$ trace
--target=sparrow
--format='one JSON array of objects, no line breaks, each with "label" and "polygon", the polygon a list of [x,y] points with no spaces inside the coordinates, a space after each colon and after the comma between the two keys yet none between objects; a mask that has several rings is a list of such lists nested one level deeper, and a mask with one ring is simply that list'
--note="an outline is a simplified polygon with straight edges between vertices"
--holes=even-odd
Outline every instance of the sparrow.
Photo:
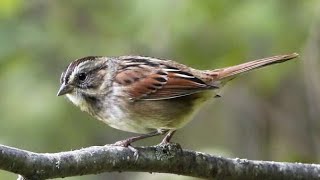
[{"label": "sparrow", "polygon": [[216,97],[220,97],[219,90],[229,81],[242,74],[252,70],[279,63],[282,63],[297,57],[298,53],[291,53],[293,54],[279,55],[256,60],[233,66],[211,70],[200,70],[192,68],[174,61],[142,56],[122,56],[116,57],[94,56],[88,56],[75,60],[68,65],[61,75],[60,81],[61,85],[57,94],[58,96],[65,95],[75,105],[95,118],[105,123],[114,128],[121,130],[141,134],[118,142],[114,144],[128,147],[135,141],[149,137],[166,134],[161,143],[164,144],[169,143],[174,133],[188,123],[199,108],[207,101]]}]

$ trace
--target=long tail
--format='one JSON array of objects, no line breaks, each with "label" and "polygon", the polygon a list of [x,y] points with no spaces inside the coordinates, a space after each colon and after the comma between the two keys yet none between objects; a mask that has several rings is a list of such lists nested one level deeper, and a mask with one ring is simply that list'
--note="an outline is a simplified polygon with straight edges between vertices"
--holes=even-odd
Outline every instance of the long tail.
[{"label": "long tail", "polygon": [[237,65],[229,67],[218,69],[211,71],[209,71],[210,75],[212,76],[214,81],[220,81],[221,84],[222,82],[222,85],[226,82],[234,78],[240,74],[256,69],[278,63],[282,63],[289,60],[296,58],[298,55],[297,53],[293,53],[291,54],[283,55],[279,55],[256,60]]}]

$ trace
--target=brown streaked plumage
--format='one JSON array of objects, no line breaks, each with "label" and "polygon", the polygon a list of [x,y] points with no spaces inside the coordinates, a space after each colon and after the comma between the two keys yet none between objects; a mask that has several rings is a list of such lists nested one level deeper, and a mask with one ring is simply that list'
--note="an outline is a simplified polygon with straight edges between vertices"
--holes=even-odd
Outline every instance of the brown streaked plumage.
[{"label": "brown streaked plumage", "polygon": [[191,117],[201,104],[213,97],[218,96],[214,91],[220,89],[227,82],[240,74],[262,67],[277,63],[281,63],[294,58],[299,55],[296,53],[285,55],[280,55],[248,62],[242,64],[224,68],[212,70],[197,70],[170,60],[162,60],[155,58],[136,56],[104,57],[102,56],[90,56],[76,60],[68,66],[61,76],[61,85],[58,95],[62,95],[66,94],[71,101],[82,110],[113,127],[121,130],[144,134],[139,136],[130,138],[116,144],[127,146],[134,141],[168,132],[163,142],[167,144],[175,131],[183,126],[190,121]]}]

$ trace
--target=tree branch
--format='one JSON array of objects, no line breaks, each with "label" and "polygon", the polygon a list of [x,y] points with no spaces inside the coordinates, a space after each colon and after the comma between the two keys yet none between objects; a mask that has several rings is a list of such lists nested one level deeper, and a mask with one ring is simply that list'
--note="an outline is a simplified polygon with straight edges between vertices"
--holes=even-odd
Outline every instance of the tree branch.
[{"label": "tree branch", "polygon": [[0,169],[20,174],[29,180],[38,180],[62,177],[96,174],[104,172],[120,172],[124,171],[169,173],[196,177],[214,179],[212,178],[221,179],[320,179],[320,165],[293,163],[286,163],[262,161],[256,161],[241,159],[232,159],[181,149],[180,145],[172,144],[164,146],[142,147],[136,147],[138,155],[130,148],[126,148],[114,146],[95,146],[73,151],[56,153],[36,153],[5,146],[0,144]]}]

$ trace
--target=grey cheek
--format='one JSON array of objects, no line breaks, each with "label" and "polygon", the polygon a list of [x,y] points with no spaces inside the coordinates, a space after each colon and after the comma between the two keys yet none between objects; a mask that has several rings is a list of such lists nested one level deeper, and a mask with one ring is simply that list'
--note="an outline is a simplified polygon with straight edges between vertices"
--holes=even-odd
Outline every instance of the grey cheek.
[{"label": "grey cheek", "polygon": [[97,81],[94,79],[91,79],[87,80],[85,84],[83,84],[84,87],[88,89],[96,89],[97,85]]},{"label": "grey cheek", "polygon": [[86,87],[92,89],[98,89],[104,81],[103,76],[99,76],[97,77],[88,79],[87,84],[86,82]]}]

